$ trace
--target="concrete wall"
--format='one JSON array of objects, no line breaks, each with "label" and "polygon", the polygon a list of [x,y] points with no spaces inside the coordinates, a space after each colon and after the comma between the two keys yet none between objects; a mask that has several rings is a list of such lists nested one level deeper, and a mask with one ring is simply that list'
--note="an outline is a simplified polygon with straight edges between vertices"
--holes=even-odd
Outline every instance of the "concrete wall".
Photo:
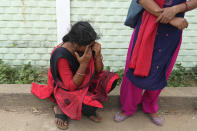
[{"label": "concrete wall", "polygon": [[56,17],[56,7],[55,0],[1,0],[0,5],[0,59],[3,59],[4,61],[14,65],[19,65],[28,63],[30,61],[33,65],[44,66],[49,65],[49,60],[51,49],[55,44],[57,40]]},{"label": "concrete wall", "polygon": [[[42,66],[49,66],[49,61],[50,53],[52,49],[56,44],[57,38],[56,27],[56,17],[55,0],[13,0],[9,1],[5,0],[1,0],[0,7],[0,58],[9,63],[16,65],[24,64],[30,61],[35,65]],[[126,0],[72,0],[70,1],[71,11],[71,24],[72,24],[79,20],[89,20],[95,28],[98,33],[101,34],[101,38],[99,41],[102,45],[102,52],[104,56],[104,62],[105,66],[110,66],[114,69],[119,69],[124,67],[129,42],[132,32],[130,28],[123,25],[126,16],[130,1]],[[186,17],[190,24],[188,28],[184,31],[183,38],[183,42],[179,56],[177,62],[181,62],[183,66],[187,67],[191,67],[197,65],[197,10],[187,13]]]},{"label": "concrete wall", "polygon": [[[72,0],[71,5],[71,24],[79,20],[90,20],[96,28],[98,32],[99,32],[103,35],[100,41],[102,44],[103,49],[102,52],[104,55],[104,62],[105,66],[110,66],[116,69],[121,68],[125,65],[125,61],[127,52],[127,50],[132,32],[130,28],[123,25],[129,7],[130,1],[126,0],[112,0],[114,1],[108,0]],[[187,67],[191,67],[197,65],[197,10],[186,13],[186,17],[190,24],[188,28],[184,32],[183,37],[183,41],[180,53],[177,62],[181,62],[183,66]]]}]

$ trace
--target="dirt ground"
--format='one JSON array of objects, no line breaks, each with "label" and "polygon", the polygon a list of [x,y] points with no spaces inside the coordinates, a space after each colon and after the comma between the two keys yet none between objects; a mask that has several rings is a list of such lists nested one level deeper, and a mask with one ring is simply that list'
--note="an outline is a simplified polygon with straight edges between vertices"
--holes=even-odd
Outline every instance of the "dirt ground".
[{"label": "dirt ground", "polygon": [[[79,121],[70,121],[70,123],[68,131],[123,131],[196,131],[197,129],[197,113],[195,112],[191,113],[175,114],[163,114],[162,116],[164,117],[165,121],[164,126],[160,127],[153,125],[147,116],[147,115],[143,113],[140,111],[125,121],[121,123],[114,123],[113,118],[114,114],[119,110],[117,109],[112,109],[114,110],[100,111],[99,113],[103,118],[103,122],[98,124],[88,120],[86,117],[81,117],[83,118]],[[55,125],[53,113],[51,110],[46,113],[37,114],[32,112],[26,112],[10,111],[0,110],[0,126],[0,130],[3,131],[58,131],[58,130]]]},{"label": "dirt ground", "polygon": [[[193,105],[194,102],[197,102],[197,88],[188,88],[167,88],[163,91],[159,100],[159,112],[161,116],[165,119],[164,126],[160,127],[153,124],[152,123],[146,114],[143,113],[140,105],[138,111],[133,116],[129,118],[125,121],[121,123],[117,123],[113,121],[114,115],[116,112],[120,111],[119,95],[116,94],[120,91],[118,90],[111,93],[113,94],[109,97],[108,102],[104,103],[104,110],[99,110],[99,114],[103,117],[103,121],[100,123],[94,123],[83,116],[80,121],[70,121],[69,127],[68,131],[197,131],[197,110],[194,110]],[[54,105],[48,100],[41,100],[34,96],[30,94],[30,85],[0,85],[0,131],[58,131],[55,125],[54,118],[53,107]]]},{"label": "dirt ground", "polygon": [[[108,102],[104,104],[106,105],[104,110],[99,110],[99,114],[103,117],[103,122],[98,124],[99,123],[94,123],[89,120],[84,116],[80,121],[71,121],[68,131],[120,131],[120,130],[125,131],[197,131],[197,111],[192,108],[192,103],[197,100],[197,99],[193,97],[189,98],[175,97],[161,97],[159,101],[160,107],[160,112],[159,110],[160,115],[164,117],[165,121],[164,126],[160,127],[153,125],[147,115],[143,113],[139,105],[139,111],[131,117],[125,121],[121,123],[117,123],[113,121],[114,114],[120,110],[119,101],[118,103],[119,97],[110,97]],[[28,94],[18,95],[14,94],[12,95],[2,94],[0,97],[0,106],[1,104],[0,111],[0,131],[59,131],[56,127],[54,122],[53,105],[50,101],[46,100],[40,100],[35,97]]]}]

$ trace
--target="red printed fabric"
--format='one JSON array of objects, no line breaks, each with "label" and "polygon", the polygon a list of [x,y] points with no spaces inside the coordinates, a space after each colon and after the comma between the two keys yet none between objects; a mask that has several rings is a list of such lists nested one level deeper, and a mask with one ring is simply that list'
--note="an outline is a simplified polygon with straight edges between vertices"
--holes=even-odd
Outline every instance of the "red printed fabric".
[{"label": "red printed fabric", "polygon": [[[153,50],[158,27],[158,23],[155,23],[157,17],[154,16],[145,10],[143,13],[141,26],[140,27],[136,43],[133,51],[129,65],[129,68],[134,69],[134,74],[135,76],[146,77],[148,76],[150,71],[152,60]],[[155,0],[155,1],[162,9],[165,2],[165,0]]]},{"label": "red printed fabric", "polygon": [[[71,91],[65,91],[64,89],[68,88],[64,85],[64,83],[60,81],[56,83],[58,84],[57,85],[54,90],[54,95],[56,99],[57,103],[64,113],[72,119],[74,119],[79,120],[81,117],[82,104],[84,100],[84,99],[87,94],[89,88],[90,82],[94,72],[94,62],[92,58],[87,69],[86,74],[84,77],[83,83],[75,90]],[[103,106],[99,102],[95,100],[94,105],[96,107],[102,108]]]},{"label": "red printed fabric", "polygon": [[33,94],[39,98],[42,99],[50,98],[50,97],[53,92],[53,88],[54,90],[53,85],[53,78],[50,70],[49,68],[48,77],[48,83],[47,85],[43,85],[34,83],[32,83],[31,92]]}]

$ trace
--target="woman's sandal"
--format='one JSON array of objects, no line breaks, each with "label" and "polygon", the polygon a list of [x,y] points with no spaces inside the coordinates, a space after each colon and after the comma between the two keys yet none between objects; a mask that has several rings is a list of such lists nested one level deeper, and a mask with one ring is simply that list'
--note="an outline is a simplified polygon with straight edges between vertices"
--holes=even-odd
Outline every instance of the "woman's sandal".
[{"label": "woman's sandal", "polygon": [[163,118],[159,116],[160,115],[153,113],[155,114],[147,114],[153,123],[158,126],[162,126],[164,122]]},{"label": "woman's sandal", "polygon": [[114,121],[117,122],[121,122],[127,119],[129,116],[123,115],[119,112],[115,114]]},{"label": "woman's sandal", "polygon": [[56,120],[56,123],[55,121],[57,128],[58,128],[62,130],[64,130],[68,129],[68,119],[66,115],[62,114],[55,114],[55,118],[60,119],[63,121],[64,124],[66,121],[66,125],[62,124],[64,125],[59,125]]},{"label": "woman's sandal", "polygon": [[157,125],[160,126],[164,125],[163,124],[163,118],[161,117],[157,117],[155,118],[151,118],[152,122]]}]

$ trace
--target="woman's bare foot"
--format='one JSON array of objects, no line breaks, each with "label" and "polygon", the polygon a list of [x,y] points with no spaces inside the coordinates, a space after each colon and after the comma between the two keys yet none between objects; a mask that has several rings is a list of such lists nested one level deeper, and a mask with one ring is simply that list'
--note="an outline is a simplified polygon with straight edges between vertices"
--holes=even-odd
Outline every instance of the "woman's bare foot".
[{"label": "woman's bare foot", "polygon": [[54,106],[55,117],[55,121],[56,125],[59,129],[66,130],[68,127],[68,117],[63,113],[59,107],[60,106]]},{"label": "woman's bare foot", "polygon": [[159,126],[162,126],[163,124],[163,118],[158,115],[157,113],[152,113],[154,114],[150,114],[151,119],[153,123]]},{"label": "woman's bare foot", "polygon": [[98,116],[98,114],[94,115],[92,115],[88,117],[88,118],[94,122],[99,123],[102,121],[102,117]]}]

